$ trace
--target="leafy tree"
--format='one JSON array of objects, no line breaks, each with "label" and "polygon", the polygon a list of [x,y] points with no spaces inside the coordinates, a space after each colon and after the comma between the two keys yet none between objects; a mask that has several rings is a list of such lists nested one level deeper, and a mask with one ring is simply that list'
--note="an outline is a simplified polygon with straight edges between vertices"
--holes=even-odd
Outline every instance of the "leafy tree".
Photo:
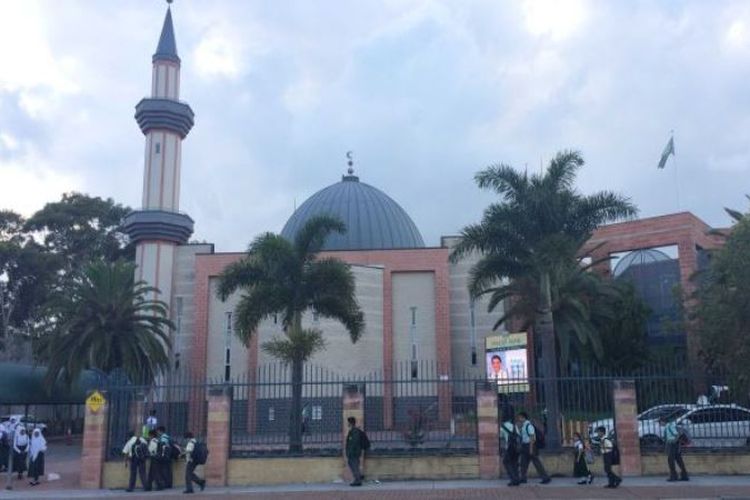
[{"label": "leafy tree", "polygon": [[325,343],[321,330],[302,328],[302,316],[307,311],[313,310],[323,317],[334,318],[345,326],[353,343],[358,340],[364,328],[363,314],[356,301],[354,277],[346,263],[334,258],[317,258],[327,236],[333,232],[343,233],[347,228],[340,220],[326,216],[318,216],[310,219],[298,232],[293,242],[273,233],[262,234],[250,244],[247,256],[226,268],[220,277],[218,295],[223,301],[240,289],[242,294],[235,312],[235,332],[246,347],[262,320],[279,314],[286,334],[266,342],[261,346],[266,352],[291,366],[292,398],[289,433],[290,451],[302,451],[301,421],[303,369],[304,362],[324,347]]},{"label": "leafy tree", "polygon": [[8,210],[0,210],[0,350],[5,358],[19,360],[23,357],[23,353],[10,346],[22,347],[25,340],[29,339],[31,327],[41,306],[47,298],[50,288],[57,278],[56,272],[59,267],[59,261],[56,256],[47,252],[23,229],[24,219],[20,215]]},{"label": "leafy tree", "polygon": [[[478,173],[474,178],[481,189],[493,189],[500,197],[500,201],[492,204],[486,209],[480,223],[469,225],[461,231],[462,240],[454,249],[451,258],[455,261],[474,251],[483,255],[471,270],[469,288],[472,296],[490,295],[490,311],[506,299],[508,293],[504,283],[520,280],[532,280],[536,286],[523,287],[531,295],[519,298],[535,306],[523,310],[532,314],[535,334],[539,337],[541,374],[545,377],[544,392],[549,417],[552,422],[557,422],[559,414],[558,390],[554,378],[558,372],[556,337],[553,313],[554,290],[562,290],[557,275],[575,265],[577,253],[599,225],[636,215],[637,209],[626,197],[606,191],[587,196],[579,193],[575,188],[576,175],[585,162],[578,152],[562,151],[553,158],[544,173],[531,175],[520,173],[510,166],[502,164],[490,167]],[[549,439],[552,446],[560,445],[559,426],[554,425],[549,428]]]},{"label": "leafy tree", "polygon": [[168,318],[167,306],[164,302],[152,299],[159,291],[143,282],[134,282],[134,264],[121,261],[111,262],[97,261],[86,265],[49,302],[49,334],[42,339],[42,348],[49,362],[46,377],[49,388],[60,378],[70,385],[84,369],[96,369],[108,374],[119,371],[125,374],[130,380],[149,383],[169,366],[168,349],[170,344],[168,330],[175,328]]},{"label": "leafy tree", "polygon": [[750,371],[747,364],[750,359],[750,216],[729,212],[737,222],[726,239],[724,247],[715,252],[708,268],[699,278],[691,313],[691,317],[697,321],[703,357],[712,370],[727,373],[733,393],[738,400],[747,402],[750,398]]},{"label": "leafy tree", "polygon": [[61,201],[48,203],[25,223],[25,230],[38,233],[43,241],[44,248],[64,258],[65,262],[64,270],[68,272],[77,270],[87,263],[100,259],[111,262],[120,258],[134,259],[134,251],[121,227],[121,220],[130,212],[130,208],[117,204],[111,199],[104,199],[79,193],[64,194]]}]

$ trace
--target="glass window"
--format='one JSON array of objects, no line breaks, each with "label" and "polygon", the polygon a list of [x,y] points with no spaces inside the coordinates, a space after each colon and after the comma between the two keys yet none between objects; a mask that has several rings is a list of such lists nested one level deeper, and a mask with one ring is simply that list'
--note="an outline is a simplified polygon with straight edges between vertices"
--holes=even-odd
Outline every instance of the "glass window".
[{"label": "glass window", "polygon": [[322,411],[322,406],[318,405],[312,407],[312,420],[322,420],[323,410]]}]

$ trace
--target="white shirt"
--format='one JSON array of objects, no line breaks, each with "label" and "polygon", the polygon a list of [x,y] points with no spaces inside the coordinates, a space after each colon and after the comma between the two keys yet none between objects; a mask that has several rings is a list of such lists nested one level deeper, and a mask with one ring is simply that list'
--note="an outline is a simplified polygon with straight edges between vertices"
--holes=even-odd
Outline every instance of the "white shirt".
[{"label": "white shirt", "polygon": [[152,430],[156,429],[158,422],[157,418],[154,416],[149,416],[146,420],[146,426],[150,429],[148,430]]},{"label": "white shirt", "polygon": [[191,462],[192,460],[192,452],[194,451],[196,443],[196,441],[194,438],[189,440],[188,441],[185,448],[186,460],[186,461]]},{"label": "white shirt", "polygon": [[137,442],[141,442],[145,443],[145,441],[142,437],[138,436],[132,436],[127,442],[123,448],[122,453],[128,457],[132,458],[132,451],[133,447]]},{"label": "white shirt", "polygon": [[533,424],[527,419],[523,424],[521,424],[519,433],[520,433],[523,444],[530,444],[533,436],[535,440],[535,430]]},{"label": "white shirt", "polygon": [[27,434],[22,434],[19,432],[15,434],[14,441],[14,446],[13,446],[15,451],[20,453],[22,451],[18,448],[21,446],[27,446],[29,442],[29,438]]}]

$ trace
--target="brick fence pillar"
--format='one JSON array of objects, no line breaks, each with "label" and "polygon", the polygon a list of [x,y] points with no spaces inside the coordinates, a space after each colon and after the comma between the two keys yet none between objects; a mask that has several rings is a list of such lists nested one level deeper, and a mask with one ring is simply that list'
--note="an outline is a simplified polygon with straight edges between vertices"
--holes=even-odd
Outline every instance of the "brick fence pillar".
[{"label": "brick fence pillar", "polygon": [[[344,459],[343,466],[342,477],[349,481],[353,479],[347,465],[346,454],[346,438],[349,430],[348,421],[348,417],[354,417],[359,428],[365,431],[365,390],[363,385],[359,384],[344,385],[342,401],[343,414],[342,449],[342,454]],[[361,470],[364,471],[364,460],[361,464]]]},{"label": "brick fence pillar", "polygon": [[616,437],[621,456],[620,470],[623,476],[637,476],[642,475],[640,441],[637,417],[637,406],[635,380],[615,380],[613,386],[613,394]]},{"label": "brick fence pillar", "polygon": [[497,385],[484,382],[477,383],[476,392],[477,416],[477,432],[479,463],[479,473],[481,479],[498,479],[500,472],[499,431],[497,398]]},{"label": "brick fence pillar", "polygon": [[85,414],[80,473],[80,487],[86,489],[100,489],[102,485],[103,471],[107,441],[109,404],[106,392],[100,391],[106,400],[101,408],[94,412],[86,405]]},{"label": "brick fence pillar", "polygon": [[232,393],[232,387],[226,385],[209,389],[208,400],[207,431],[206,443],[210,452],[205,467],[206,479],[209,485],[220,486],[227,486],[228,461],[230,450],[230,436]]}]

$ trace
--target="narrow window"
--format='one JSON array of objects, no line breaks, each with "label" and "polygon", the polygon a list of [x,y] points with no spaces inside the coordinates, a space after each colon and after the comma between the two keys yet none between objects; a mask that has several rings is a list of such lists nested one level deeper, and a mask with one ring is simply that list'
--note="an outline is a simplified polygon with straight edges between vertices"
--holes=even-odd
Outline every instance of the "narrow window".
[{"label": "narrow window", "polygon": [[183,310],[183,297],[176,297],[176,309],[175,328],[175,332],[178,336],[182,331],[181,327]]},{"label": "narrow window", "polygon": [[417,378],[418,374],[418,364],[417,357],[418,359],[417,342],[417,307],[414,306],[410,307],[411,315],[410,329],[411,357],[411,378]]},{"label": "narrow window", "polygon": [[233,330],[232,319],[232,312],[230,311],[225,313],[225,332],[224,336],[225,344],[224,375],[224,380],[228,382],[231,377],[231,343]]},{"label": "narrow window", "polygon": [[474,299],[470,299],[469,307],[470,317],[470,337],[471,359],[471,364],[475,367],[477,363],[476,330],[475,303]]},{"label": "narrow window", "polygon": [[275,408],[273,407],[269,407],[268,412],[268,421],[270,422],[275,421]]},{"label": "narrow window", "polygon": [[322,410],[322,406],[318,405],[312,407],[312,420],[322,420],[322,416],[323,412]]},{"label": "narrow window", "polygon": [[160,144],[158,141],[155,145],[155,154],[160,154],[161,148],[160,149]]}]

